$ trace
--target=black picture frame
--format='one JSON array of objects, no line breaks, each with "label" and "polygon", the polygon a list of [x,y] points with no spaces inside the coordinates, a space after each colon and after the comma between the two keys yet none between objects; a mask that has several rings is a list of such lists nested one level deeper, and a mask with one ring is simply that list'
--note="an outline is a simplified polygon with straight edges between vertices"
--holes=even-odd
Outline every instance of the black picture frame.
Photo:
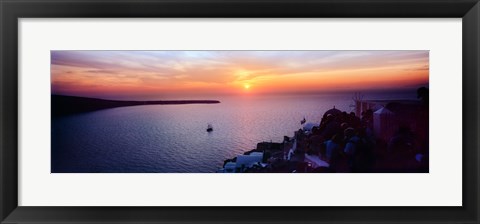
[{"label": "black picture frame", "polygon": [[[369,223],[373,222],[390,223],[479,223],[479,169],[480,159],[478,151],[479,126],[478,113],[479,102],[480,48],[480,7],[479,0],[220,0],[121,0],[115,1],[103,0],[99,1],[87,0],[0,0],[1,30],[1,66],[0,137],[0,223]],[[463,206],[459,207],[32,207],[18,206],[18,68],[18,18],[74,18],[76,17],[101,18],[142,17],[181,17],[190,18],[201,17],[224,18],[239,17],[276,18],[311,17],[387,18],[462,18],[463,46],[462,102],[463,108],[463,141],[462,145],[463,155],[463,193]]]}]

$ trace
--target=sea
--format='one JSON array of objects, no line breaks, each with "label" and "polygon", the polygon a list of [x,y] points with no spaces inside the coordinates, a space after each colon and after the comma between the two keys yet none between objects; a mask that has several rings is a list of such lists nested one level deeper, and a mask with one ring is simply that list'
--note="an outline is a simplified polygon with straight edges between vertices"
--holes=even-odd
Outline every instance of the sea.
[{"label": "sea", "polygon": [[[354,111],[353,93],[319,93],[315,94],[251,95],[217,97],[210,99],[222,101],[216,104],[152,105],[121,107],[52,118],[51,125],[51,173],[212,173],[221,168],[225,160],[256,148],[258,142],[282,142],[284,136],[293,136],[295,131],[302,128],[300,121],[305,118],[307,123],[319,123],[324,113],[334,107],[340,110],[350,112]],[[363,99],[416,99],[416,93],[411,91],[392,94],[366,94]],[[214,127],[212,132],[206,132],[208,123]]]}]

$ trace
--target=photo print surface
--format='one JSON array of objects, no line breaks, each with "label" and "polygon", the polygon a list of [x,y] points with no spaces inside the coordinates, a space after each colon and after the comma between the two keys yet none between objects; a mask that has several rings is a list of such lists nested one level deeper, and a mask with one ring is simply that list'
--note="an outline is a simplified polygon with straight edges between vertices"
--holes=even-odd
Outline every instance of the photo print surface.
[{"label": "photo print surface", "polygon": [[51,173],[293,173],[395,173],[429,173],[429,51],[320,51],[160,51],[51,51]]}]

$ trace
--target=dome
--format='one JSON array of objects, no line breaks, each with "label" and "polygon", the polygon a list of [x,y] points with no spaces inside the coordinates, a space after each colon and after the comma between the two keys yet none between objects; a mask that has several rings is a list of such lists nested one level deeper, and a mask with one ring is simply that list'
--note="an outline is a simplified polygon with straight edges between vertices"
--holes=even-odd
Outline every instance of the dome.
[{"label": "dome", "polygon": [[312,129],[316,126],[318,125],[314,123],[307,123],[303,126],[303,130],[306,131],[312,131]]},{"label": "dome", "polygon": [[381,108],[374,112],[374,114],[393,114],[393,112],[392,112],[386,108],[384,107]]},{"label": "dome", "polygon": [[335,108],[335,106],[331,109],[326,111],[323,116],[325,117],[329,114],[333,115],[337,115],[341,113],[341,111]]}]

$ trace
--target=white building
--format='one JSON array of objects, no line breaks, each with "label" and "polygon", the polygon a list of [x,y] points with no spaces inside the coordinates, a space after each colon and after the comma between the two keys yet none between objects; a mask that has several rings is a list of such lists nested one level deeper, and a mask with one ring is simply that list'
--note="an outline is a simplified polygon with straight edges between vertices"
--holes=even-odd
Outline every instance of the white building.
[{"label": "white building", "polygon": [[251,167],[255,165],[259,165],[263,167],[267,165],[262,163],[263,159],[263,152],[253,152],[248,155],[238,155],[236,158],[236,162],[227,162],[222,168],[217,171],[219,173],[233,173],[242,172],[246,169]]},{"label": "white building", "polygon": [[252,167],[252,166],[257,164],[258,165],[262,162],[263,158],[263,153],[261,152],[253,152],[248,155],[241,155],[237,156],[236,164],[236,168],[240,170],[238,171],[243,171],[248,168]]}]

